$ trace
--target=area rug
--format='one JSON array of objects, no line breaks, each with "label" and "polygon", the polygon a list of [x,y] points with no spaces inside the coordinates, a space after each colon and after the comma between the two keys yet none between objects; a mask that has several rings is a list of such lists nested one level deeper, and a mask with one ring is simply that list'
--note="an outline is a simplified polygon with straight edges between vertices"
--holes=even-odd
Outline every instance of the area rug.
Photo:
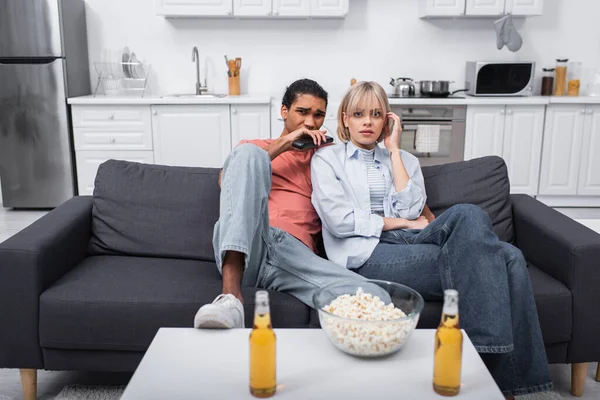
[{"label": "area rug", "polygon": [[[55,399],[56,400],[119,400],[123,393],[125,386],[97,386],[75,385],[65,386]],[[553,391],[524,396],[518,396],[516,400],[563,400],[563,397],[558,393]]]},{"label": "area rug", "polygon": [[55,399],[56,400],[119,400],[124,392],[125,386],[109,386],[75,385],[68,385],[70,386],[65,386]]}]

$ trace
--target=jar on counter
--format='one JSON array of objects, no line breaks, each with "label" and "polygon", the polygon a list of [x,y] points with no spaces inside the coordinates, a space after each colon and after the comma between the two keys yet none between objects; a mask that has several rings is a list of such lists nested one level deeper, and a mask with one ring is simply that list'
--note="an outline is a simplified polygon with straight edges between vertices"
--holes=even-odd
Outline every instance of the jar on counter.
[{"label": "jar on counter", "polygon": [[570,62],[568,69],[568,75],[567,92],[568,96],[579,96],[580,86],[580,79],[582,63],[580,62]]},{"label": "jar on counter", "polygon": [[552,96],[554,87],[554,74],[555,68],[543,68],[543,74],[541,88],[541,96]]},{"label": "jar on counter", "polygon": [[565,92],[566,85],[567,65],[568,59],[556,59],[557,62],[555,72],[555,83],[554,96],[564,96]]}]

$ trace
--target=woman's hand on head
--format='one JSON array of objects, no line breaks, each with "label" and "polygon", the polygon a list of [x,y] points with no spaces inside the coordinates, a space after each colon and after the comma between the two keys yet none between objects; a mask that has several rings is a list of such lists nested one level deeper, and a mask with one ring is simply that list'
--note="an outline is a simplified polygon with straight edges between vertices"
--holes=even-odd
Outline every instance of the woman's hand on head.
[{"label": "woman's hand on head", "polygon": [[[392,112],[388,112],[386,115],[386,122],[384,128],[384,144],[386,148],[390,151],[399,149],[400,138],[402,131],[402,126],[400,117],[396,114]],[[389,121],[393,121],[393,126],[390,132]]]}]

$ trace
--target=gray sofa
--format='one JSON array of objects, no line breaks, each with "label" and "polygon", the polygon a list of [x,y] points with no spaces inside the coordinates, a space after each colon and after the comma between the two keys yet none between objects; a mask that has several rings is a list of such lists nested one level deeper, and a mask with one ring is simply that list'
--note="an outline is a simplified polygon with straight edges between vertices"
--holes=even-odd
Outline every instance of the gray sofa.
[{"label": "gray sofa", "polygon": [[[134,371],[159,327],[189,327],[199,306],[212,301],[221,291],[220,275],[215,267],[212,246],[212,228],[219,215],[218,169],[166,167],[111,160],[101,165],[96,178],[94,197],[76,196],[0,245],[0,367],[30,369],[108,371]],[[486,157],[470,161],[423,168],[430,207],[436,216],[455,203],[472,203],[480,206],[490,215],[496,232],[502,240],[513,242],[527,257],[549,363],[581,363],[600,360],[600,235],[525,195],[510,195],[506,166],[500,157]],[[291,296],[283,293],[271,293],[273,327],[302,328],[319,327],[316,313]],[[441,302],[427,302],[418,328],[435,328],[439,322]],[[244,288],[246,325],[251,326],[255,288]]]}]

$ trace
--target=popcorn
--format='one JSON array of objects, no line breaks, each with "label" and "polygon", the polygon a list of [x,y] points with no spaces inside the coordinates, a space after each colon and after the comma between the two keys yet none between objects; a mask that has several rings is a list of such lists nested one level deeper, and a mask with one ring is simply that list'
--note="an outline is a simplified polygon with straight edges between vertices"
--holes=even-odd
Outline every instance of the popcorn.
[{"label": "popcorn", "polygon": [[416,323],[412,318],[401,321],[385,322],[406,317],[406,314],[391,303],[387,305],[377,297],[364,292],[362,288],[358,288],[355,296],[347,294],[339,296],[322,309],[334,315],[357,321],[346,321],[319,312],[321,324],[327,333],[332,343],[342,350],[352,354],[366,356],[377,356],[387,354],[399,349],[410,335]]}]

